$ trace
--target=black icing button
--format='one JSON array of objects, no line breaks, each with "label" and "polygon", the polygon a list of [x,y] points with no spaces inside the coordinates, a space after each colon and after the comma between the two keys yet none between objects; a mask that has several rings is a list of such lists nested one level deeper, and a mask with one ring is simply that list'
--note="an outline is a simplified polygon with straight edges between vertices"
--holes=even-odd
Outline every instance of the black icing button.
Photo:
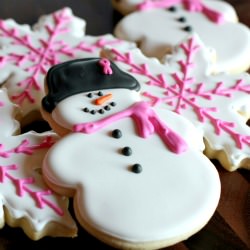
[{"label": "black icing button", "polygon": [[177,10],[178,9],[174,6],[172,6],[167,9],[172,12],[176,12]]},{"label": "black icing button", "polygon": [[134,164],[131,169],[133,173],[141,173],[142,171],[142,166],[139,164]]},{"label": "black icing button", "polygon": [[132,155],[132,149],[129,147],[124,147],[122,150],[122,154],[126,156],[128,156]]},{"label": "black icing button", "polygon": [[122,136],[122,132],[120,131],[122,130],[116,129],[112,131],[112,137],[116,138],[117,139],[121,138]]},{"label": "black icing button", "polygon": [[178,21],[183,23],[187,21],[188,20],[184,17],[180,17],[177,19]]},{"label": "black icing button", "polygon": [[192,27],[191,26],[187,26],[183,28],[184,31],[191,32],[192,31]]}]

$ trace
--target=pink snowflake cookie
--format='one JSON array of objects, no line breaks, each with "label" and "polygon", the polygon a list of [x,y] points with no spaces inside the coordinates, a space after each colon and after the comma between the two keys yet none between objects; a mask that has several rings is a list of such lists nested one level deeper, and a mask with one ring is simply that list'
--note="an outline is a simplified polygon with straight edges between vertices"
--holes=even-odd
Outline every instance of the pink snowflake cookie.
[{"label": "pink snowflake cookie", "polygon": [[212,75],[211,70],[212,66],[210,49],[209,51],[197,36],[192,36],[176,47],[172,56],[167,56],[163,65],[157,59],[145,57],[139,49],[135,49],[130,51],[106,48],[105,53],[109,58],[117,62],[120,67],[134,76],[142,85],[142,95],[144,99],[150,101],[155,106],[160,106],[177,113],[189,120],[203,133],[206,145],[205,154],[212,159],[214,158],[219,160],[224,168],[231,171],[241,168],[250,169],[250,127],[246,124],[250,116],[250,76],[247,72],[237,75],[222,74]]},{"label": "pink snowflake cookie", "polygon": [[105,34],[101,36],[85,36],[85,28],[86,24],[84,20],[74,16],[70,8],[64,8],[55,12],[40,18],[37,24],[32,27],[18,24],[13,20],[0,20],[0,44],[2,48],[0,51],[0,83],[8,89],[8,93],[12,101],[20,106],[24,116],[32,112],[33,114],[39,111],[41,98],[44,94],[44,88],[43,84],[45,75],[49,67],[55,64],[74,58],[80,58],[99,55],[99,51],[103,46],[108,44],[117,45],[126,44],[109,34]]},{"label": "pink snowflake cookie", "polygon": [[3,227],[5,223],[14,227],[21,227],[27,235],[33,240],[37,240],[45,236],[63,236],[71,237],[76,235],[77,230],[76,225],[68,210],[68,199],[55,194],[44,182],[41,172],[41,166],[44,156],[48,150],[57,140],[57,136],[50,132],[39,134],[32,132],[21,134],[17,134],[20,128],[18,123],[14,118],[17,113],[16,105],[10,102],[5,89],[0,89],[0,127],[1,125],[0,137],[0,227]]},{"label": "pink snowflake cookie", "polygon": [[250,66],[250,29],[245,25],[237,21],[238,17],[233,7],[225,1],[211,0],[197,0],[193,1],[185,0],[113,0],[114,7],[123,13],[127,15],[119,21],[114,30],[114,33],[117,37],[138,43],[144,54],[151,57],[156,57],[160,59],[165,54],[171,51],[174,47],[180,43],[190,34],[197,33],[206,46],[213,48],[215,50],[213,70],[214,73],[222,72],[237,73],[247,70]]}]

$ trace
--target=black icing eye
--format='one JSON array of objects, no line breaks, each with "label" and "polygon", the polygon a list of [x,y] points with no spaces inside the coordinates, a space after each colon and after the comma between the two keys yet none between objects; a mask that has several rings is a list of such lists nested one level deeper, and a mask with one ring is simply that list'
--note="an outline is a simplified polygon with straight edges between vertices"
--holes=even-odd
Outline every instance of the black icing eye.
[{"label": "black icing eye", "polygon": [[103,96],[103,92],[101,91],[100,91],[96,94],[99,96]]},{"label": "black icing eye", "polygon": [[93,96],[93,94],[92,93],[88,93],[87,96],[88,98],[92,98]]}]

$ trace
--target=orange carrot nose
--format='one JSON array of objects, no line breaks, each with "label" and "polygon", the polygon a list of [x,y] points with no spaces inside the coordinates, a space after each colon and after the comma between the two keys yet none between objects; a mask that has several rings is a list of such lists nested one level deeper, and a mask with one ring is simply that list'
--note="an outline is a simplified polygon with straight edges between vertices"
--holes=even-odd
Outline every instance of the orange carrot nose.
[{"label": "orange carrot nose", "polygon": [[112,98],[112,94],[111,93],[100,97],[95,100],[95,104],[97,105],[101,105],[104,104],[104,103]]}]

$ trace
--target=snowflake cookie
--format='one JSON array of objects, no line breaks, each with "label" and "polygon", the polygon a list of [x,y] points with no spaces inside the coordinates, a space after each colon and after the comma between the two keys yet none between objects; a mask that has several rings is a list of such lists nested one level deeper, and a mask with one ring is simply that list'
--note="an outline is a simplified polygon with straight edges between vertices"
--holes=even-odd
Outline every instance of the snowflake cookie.
[{"label": "snowflake cookie", "polygon": [[58,140],[54,133],[49,132],[38,134],[34,132],[30,132],[22,134],[18,134],[19,126],[18,122],[14,119],[16,115],[16,105],[10,102],[5,89],[0,89],[0,124],[1,128],[0,133],[0,221],[0,227],[3,227],[5,223],[13,227],[21,227],[28,236],[33,240],[37,240],[45,236],[67,236],[71,237],[76,235],[77,228],[75,223],[68,211],[68,198],[59,196],[53,193],[44,182],[41,173],[41,166],[44,156],[50,147]]},{"label": "snowflake cookie", "polygon": [[[44,77],[49,67],[55,64],[74,58],[81,58],[99,55],[100,48],[108,44],[117,45],[130,44],[115,38],[110,34],[106,34],[101,36],[86,36],[84,31],[86,25],[85,21],[73,15],[71,8],[64,8],[51,14],[40,17],[39,22],[31,28],[30,26],[17,24],[14,20],[10,19],[6,20],[0,20],[0,84],[7,88],[10,99],[21,107],[23,114],[28,119],[35,119],[33,115],[39,111],[41,99],[44,94]],[[31,113],[34,114],[31,116],[26,116]],[[29,120],[25,123],[29,123]]]},{"label": "snowflake cookie", "polygon": [[165,54],[170,51],[177,45],[183,41],[188,34],[197,33],[206,46],[213,48],[215,51],[215,63],[213,69],[214,73],[222,72],[235,73],[239,73],[247,70],[250,66],[250,29],[244,24],[237,22],[237,15],[233,7],[226,2],[215,0],[197,0],[193,1],[185,0],[175,0],[171,1],[167,0],[113,0],[114,7],[123,12],[135,11],[122,18],[114,29],[114,33],[117,37],[138,43],[141,49],[145,55],[160,58]]},{"label": "snowflake cookie", "polygon": [[247,72],[237,75],[231,75],[224,73],[215,75],[211,74],[211,53],[195,34],[176,47],[172,56],[167,56],[163,65],[157,59],[147,58],[139,49],[129,50],[120,50],[107,48],[104,54],[116,62],[124,70],[128,72],[138,79],[142,86],[142,95],[155,106],[160,106],[177,113],[184,117],[193,123],[198,130],[203,132],[206,144],[206,155],[210,158],[217,158],[227,170],[232,171],[238,168],[243,168],[250,169],[250,127],[246,124],[250,116],[250,76]]},{"label": "snowflake cookie", "polygon": [[190,122],[177,114],[157,106],[153,107],[150,102],[141,100],[139,83],[135,78],[118,68],[113,62],[103,58],[87,58],[67,62],[54,66],[49,70],[45,81],[47,92],[42,103],[43,112],[45,119],[50,116],[49,121],[53,127],[60,132],[65,128],[69,133],[51,147],[44,160],[43,169],[44,178],[51,188],[62,194],[74,196],[74,210],[79,223],[89,232],[100,240],[117,248],[128,249],[156,249],[174,244],[185,239],[201,229],[209,221],[217,206],[220,194],[220,181],[216,169],[209,159],[201,152],[204,148],[203,137]]}]

